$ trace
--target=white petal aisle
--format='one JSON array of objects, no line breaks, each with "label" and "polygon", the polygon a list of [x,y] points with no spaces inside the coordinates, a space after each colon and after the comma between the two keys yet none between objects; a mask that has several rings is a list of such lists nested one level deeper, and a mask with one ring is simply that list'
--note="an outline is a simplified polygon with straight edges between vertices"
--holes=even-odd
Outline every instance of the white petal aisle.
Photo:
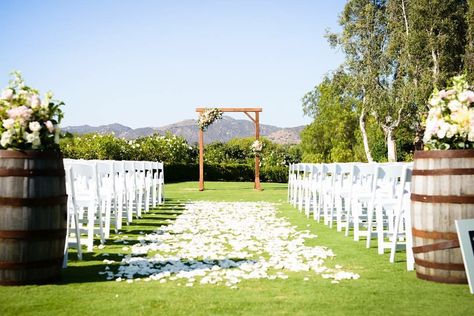
[{"label": "white petal aisle", "polygon": [[[307,271],[304,280],[308,280],[308,273],[322,274],[322,278],[330,278],[334,284],[343,279],[358,279],[359,275],[341,270],[342,266],[337,266],[333,269],[325,266],[325,260],[334,256],[332,250],[322,246],[309,247],[304,245],[306,239],[318,238],[308,231],[297,231],[286,218],[277,217],[276,207],[272,204],[263,202],[195,202],[185,206],[185,211],[167,226],[151,234],[139,237],[139,242],[130,248],[131,254],[124,257],[117,273],[113,272],[109,269],[103,272],[109,279],[131,282],[139,280],[147,281],[158,280],[162,283],[169,281],[181,280],[185,286],[193,286],[195,282],[202,284],[223,284],[232,288],[237,288],[237,284],[244,279],[286,279],[288,271]],[[150,257],[143,257],[146,253]]]}]

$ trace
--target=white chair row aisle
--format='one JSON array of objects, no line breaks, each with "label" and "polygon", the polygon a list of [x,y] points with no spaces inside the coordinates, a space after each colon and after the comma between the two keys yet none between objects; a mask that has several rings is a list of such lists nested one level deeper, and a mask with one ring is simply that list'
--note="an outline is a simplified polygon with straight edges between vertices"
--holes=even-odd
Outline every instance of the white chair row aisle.
[{"label": "white chair row aisle", "polygon": [[311,213],[318,222],[323,218],[323,223],[331,228],[336,224],[337,231],[343,231],[347,237],[352,230],[354,240],[359,241],[361,237],[365,237],[366,247],[370,248],[373,237],[376,237],[377,247],[377,252],[382,255],[386,249],[390,249],[390,262],[394,262],[397,247],[405,246],[407,253],[407,270],[413,270],[413,254],[411,250],[412,242],[410,216],[410,190],[412,163],[354,163],[311,164],[305,163],[289,165],[288,201],[301,212],[304,208],[305,215],[309,218]]},{"label": "white chair row aisle", "polygon": [[82,251],[81,246],[85,246],[88,252],[92,251],[95,236],[97,235],[103,244],[110,235],[110,230],[114,228],[115,232],[122,228],[122,222],[125,218],[126,223],[130,224],[134,218],[139,218],[152,207],[164,203],[164,171],[163,164],[159,162],[135,161],[88,160],[64,159],[66,175],[66,188],[68,196],[68,221],[67,234],[68,240],[65,248],[65,258],[67,258],[67,247],[75,247],[78,252],[78,260],[82,259]]}]

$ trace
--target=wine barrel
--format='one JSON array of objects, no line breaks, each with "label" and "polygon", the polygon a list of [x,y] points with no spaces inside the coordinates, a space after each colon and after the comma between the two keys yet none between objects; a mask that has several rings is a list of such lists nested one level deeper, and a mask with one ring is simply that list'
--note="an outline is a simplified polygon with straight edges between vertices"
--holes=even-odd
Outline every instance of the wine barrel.
[{"label": "wine barrel", "polygon": [[445,283],[467,283],[467,279],[455,226],[455,220],[462,219],[474,218],[474,150],[448,150],[444,151],[421,151],[415,152],[412,178],[411,199],[411,211],[413,242],[413,249],[415,260],[416,274],[418,278],[431,281]]},{"label": "wine barrel", "polygon": [[65,186],[65,173],[61,154],[54,152],[22,151],[0,150],[0,284],[5,285],[40,284],[53,282],[59,279],[63,260],[66,233],[67,213],[67,202]]}]

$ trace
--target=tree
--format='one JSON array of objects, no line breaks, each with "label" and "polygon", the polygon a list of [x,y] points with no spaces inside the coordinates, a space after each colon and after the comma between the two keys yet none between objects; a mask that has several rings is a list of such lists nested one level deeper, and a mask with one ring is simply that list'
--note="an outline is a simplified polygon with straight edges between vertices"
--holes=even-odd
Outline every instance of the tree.
[{"label": "tree", "polygon": [[348,0],[340,18],[340,24],[343,28],[342,34],[328,34],[331,45],[342,48],[346,55],[344,66],[354,81],[354,89],[361,100],[359,112],[359,124],[367,157],[370,162],[371,156],[366,129],[366,115],[372,115],[383,130],[387,147],[388,161],[397,161],[396,132],[401,125],[402,119],[411,121],[414,133],[420,134],[421,113],[425,110],[426,101],[433,88],[444,85],[446,80],[463,69],[463,59],[466,42],[466,30],[465,13],[468,7],[465,0]]},{"label": "tree", "polygon": [[380,101],[381,82],[379,76],[380,70],[385,62],[385,59],[383,54],[386,43],[386,30],[385,1],[381,0],[351,0],[347,2],[341,15],[339,23],[343,28],[342,34],[328,34],[328,40],[333,47],[340,47],[346,55],[344,66],[348,73],[353,79],[352,84],[352,91],[358,96],[361,101],[358,108],[359,118],[359,125],[366,155],[367,161],[373,162],[366,130],[366,115],[374,112],[376,102]]},{"label": "tree", "polygon": [[464,68],[467,75],[467,79],[469,83],[474,83],[474,0],[468,0],[468,6],[466,14],[467,31],[466,38],[466,50],[464,58]]},{"label": "tree", "polygon": [[355,112],[357,99],[353,98],[348,87],[351,81],[350,77],[342,71],[338,71],[331,76],[326,76],[321,84],[317,86],[303,97],[303,109],[305,114],[314,118],[314,122],[305,128],[302,134],[302,138],[303,160],[310,162],[330,162],[334,161],[345,162],[354,160],[354,147],[357,142],[355,138],[354,131],[357,125],[357,115]]}]

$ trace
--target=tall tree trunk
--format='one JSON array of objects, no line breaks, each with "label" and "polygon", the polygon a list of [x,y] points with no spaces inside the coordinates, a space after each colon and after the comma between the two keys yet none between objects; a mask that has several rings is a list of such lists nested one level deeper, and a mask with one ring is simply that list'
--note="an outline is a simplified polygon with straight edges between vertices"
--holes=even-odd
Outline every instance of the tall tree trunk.
[{"label": "tall tree trunk", "polygon": [[362,108],[362,110],[359,119],[359,126],[361,131],[363,142],[365,152],[366,156],[368,162],[371,163],[373,162],[373,159],[370,151],[368,139],[367,134],[365,127],[365,108]]},{"label": "tall tree trunk", "polygon": [[388,159],[389,162],[396,162],[397,160],[396,144],[394,139],[393,136],[393,129],[387,129],[386,132],[387,143]]}]

